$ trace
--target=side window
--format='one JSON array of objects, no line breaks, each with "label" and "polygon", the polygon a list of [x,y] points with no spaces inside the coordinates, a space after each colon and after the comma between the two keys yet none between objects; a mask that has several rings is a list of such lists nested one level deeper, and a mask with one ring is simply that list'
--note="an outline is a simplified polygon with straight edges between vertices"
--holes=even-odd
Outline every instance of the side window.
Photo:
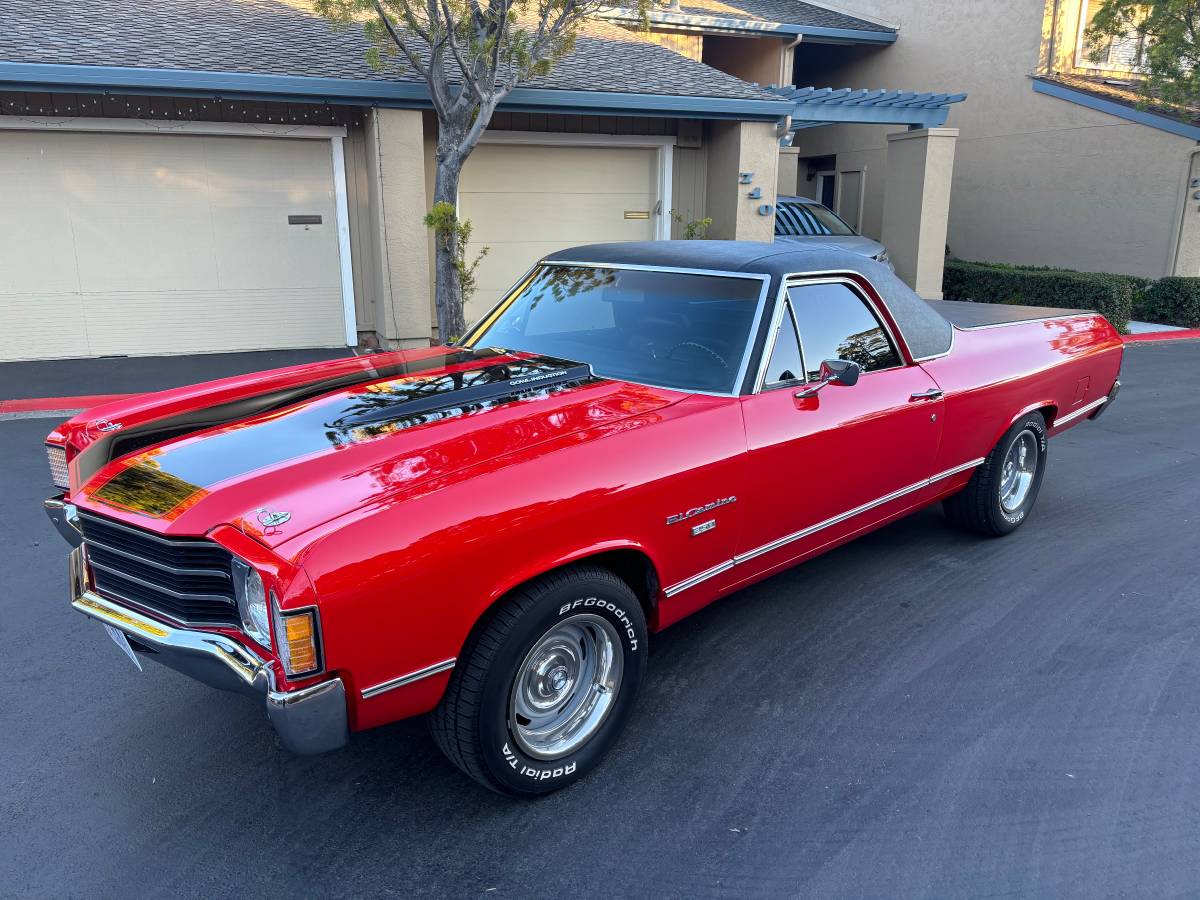
[{"label": "side window", "polygon": [[855,362],[866,372],[900,366],[901,361],[884,328],[863,299],[846,284],[837,283],[799,285],[791,288],[789,294],[804,348],[809,380],[819,380],[821,362],[826,359],[842,359]]},{"label": "side window", "polygon": [[804,380],[804,374],[801,353],[792,316],[786,307],[784,313],[768,365],[764,382],[765,387],[797,380]]}]

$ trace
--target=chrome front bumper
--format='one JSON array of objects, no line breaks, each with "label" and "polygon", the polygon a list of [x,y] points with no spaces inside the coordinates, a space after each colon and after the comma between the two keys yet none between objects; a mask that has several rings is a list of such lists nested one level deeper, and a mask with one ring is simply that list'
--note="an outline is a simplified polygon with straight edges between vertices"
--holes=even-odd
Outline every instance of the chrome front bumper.
[{"label": "chrome front bumper", "polygon": [[[72,606],[84,615],[122,631],[141,658],[148,658],[216,688],[264,698],[267,714],[285,747],[297,754],[316,754],[336,749],[348,742],[348,719],[344,684],[339,677],[296,691],[276,691],[274,674],[269,663],[244,646],[222,635],[190,629],[176,628],[142,614],[87,589],[84,549],[76,544],[69,557]],[[47,513],[68,538],[74,508],[58,499],[46,502]]]}]

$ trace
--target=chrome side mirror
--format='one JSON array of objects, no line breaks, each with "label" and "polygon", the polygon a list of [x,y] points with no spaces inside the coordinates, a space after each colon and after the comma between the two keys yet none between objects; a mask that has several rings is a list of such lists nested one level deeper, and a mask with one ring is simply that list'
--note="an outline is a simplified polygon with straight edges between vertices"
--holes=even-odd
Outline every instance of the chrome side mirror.
[{"label": "chrome side mirror", "polygon": [[840,359],[831,359],[822,361],[820,368],[820,381],[795,393],[794,398],[802,399],[814,396],[824,387],[829,384],[852,386],[856,384],[861,374],[861,368],[856,362]]}]

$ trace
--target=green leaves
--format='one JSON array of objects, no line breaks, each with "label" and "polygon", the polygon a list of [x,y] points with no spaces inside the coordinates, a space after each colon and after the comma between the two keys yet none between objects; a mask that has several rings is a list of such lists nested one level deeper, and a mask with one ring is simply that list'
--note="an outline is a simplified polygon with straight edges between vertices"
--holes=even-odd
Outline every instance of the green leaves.
[{"label": "green leaves", "polygon": [[490,247],[483,247],[472,261],[468,262],[467,251],[472,233],[472,223],[468,220],[459,220],[454,204],[443,201],[436,203],[424,217],[425,226],[433,230],[439,249],[452,254],[454,266],[458,274],[461,302],[465,305],[476,290],[476,271],[481,261],[490,251]]},{"label": "green leaves", "polygon": [[1146,104],[1175,107],[1182,118],[1193,118],[1200,103],[1200,0],[1104,0],[1097,9],[1085,34],[1092,61],[1102,65],[1106,64],[1107,49],[1113,40],[1137,40],[1140,45],[1140,62],[1136,73],[1142,76],[1140,90]]}]

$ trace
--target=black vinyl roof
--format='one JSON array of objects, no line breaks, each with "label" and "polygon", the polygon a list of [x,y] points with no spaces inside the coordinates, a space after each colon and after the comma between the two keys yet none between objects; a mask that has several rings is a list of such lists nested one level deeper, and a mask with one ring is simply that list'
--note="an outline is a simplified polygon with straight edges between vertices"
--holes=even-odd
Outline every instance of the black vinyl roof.
[{"label": "black vinyl roof", "polygon": [[565,249],[548,255],[544,261],[646,266],[744,273],[770,277],[772,295],[789,275],[816,273],[855,273],[867,279],[884,300],[914,358],[919,359],[940,355],[949,350],[952,338],[952,326],[883,264],[849,251],[816,244],[807,247],[801,242],[775,243],[711,240],[678,240],[595,244]]}]

